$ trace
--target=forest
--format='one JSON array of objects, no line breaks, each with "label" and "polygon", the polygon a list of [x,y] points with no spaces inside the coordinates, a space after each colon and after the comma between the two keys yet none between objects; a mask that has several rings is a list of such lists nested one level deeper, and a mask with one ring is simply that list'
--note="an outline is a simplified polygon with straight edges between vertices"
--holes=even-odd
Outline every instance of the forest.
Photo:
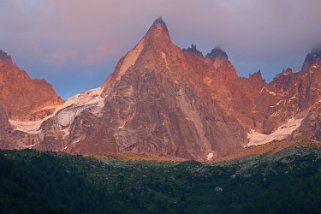
[{"label": "forest", "polygon": [[280,152],[248,157],[231,161],[216,163],[201,163],[196,161],[174,162],[148,161],[133,161],[107,157],[99,160],[78,155],[70,155],[58,153],[27,150],[0,151],[0,213],[321,213],[321,149],[316,147],[301,146],[286,149]]}]

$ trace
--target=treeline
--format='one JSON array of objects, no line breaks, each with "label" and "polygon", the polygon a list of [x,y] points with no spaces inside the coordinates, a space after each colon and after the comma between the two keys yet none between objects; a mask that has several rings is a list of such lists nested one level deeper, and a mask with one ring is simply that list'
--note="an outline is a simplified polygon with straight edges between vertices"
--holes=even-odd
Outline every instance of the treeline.
[{"label": "treeline", "polygon": [[75,156],[29,150],[21,151],[0,151],[0,213],[321,213],[321,153],[320,149],[303,147],[295,151],[284,151],[278,154],[220,164],[208,165],[193,161],[177,163],[114,160],[110,159],[101,161]]}]

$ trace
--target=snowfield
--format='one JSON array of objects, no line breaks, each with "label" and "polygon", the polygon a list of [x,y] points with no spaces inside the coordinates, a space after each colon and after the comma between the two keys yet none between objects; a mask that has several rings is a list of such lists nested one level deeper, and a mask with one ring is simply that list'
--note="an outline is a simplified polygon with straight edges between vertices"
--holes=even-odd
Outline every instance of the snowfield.
[{"label": "snowfield", "polygon": [[10,120],[11,125],[17,130],[25,132],[31,134],[39,134],[41,131],[40,127],[43,122],[48,119],[55,117],[56,123],[60,125],[68,136],[69,131],[65,129],[72,124],[74,120],[79,114],[85,110],[87,110],[93,114],[100,117],[104,106],[104,99],[101,95],[103,89],[100,87],[93,89],[89,90],[79,93],[74,96],[70,97],[65,103],[56,107],[54,113],[41,120],[35,121],[14,121]]},{"label": "snowfield", "polygon": [[247,147],[252,146],[261,145],[265,144],[274,140],[280,140],[284,139],[289,136],[292,132],[299,128],[303,119],[304,118],[300,119],[291,118],[284,124],[279,127],[275,131],[270,134],[264,134],[254,131],[256,130],[251,130],[251,131],[248,135],[249,143],[245,146]]},{"label": "snowfield", "polygon": [[45,120],[35,121],[19,121],[9,120],[10,124],[17,130],[31,134],[39,134],[41,132],[40,127],[42,123]]}]

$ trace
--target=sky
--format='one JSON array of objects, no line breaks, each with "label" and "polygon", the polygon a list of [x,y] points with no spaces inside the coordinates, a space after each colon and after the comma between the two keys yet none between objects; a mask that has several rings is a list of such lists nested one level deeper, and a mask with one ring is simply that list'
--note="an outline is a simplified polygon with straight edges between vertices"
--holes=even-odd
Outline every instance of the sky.
[{"label": "sky", "polygon": [[281,72],[283,68],[291,67],[296,71],[300,69],[307,53],[313,48],[321,45],[321,0],[315,0],[144,0],[0,0],[0,48],[7,52],[21,69],[26,70],[32,78],[45,78],[53,85],[58,94],[65,99],[78,92],[100,86],[113,70],[118,60],[139,41],[155,19],[162,16],[168,26],[173,42],[180,47],[188,47],[193,43],[205,54],[218,45],[222,47],[228,54],[231,61],[240,76],[246,76],[260,69],[265,79],[270,82],[276,74]]}]

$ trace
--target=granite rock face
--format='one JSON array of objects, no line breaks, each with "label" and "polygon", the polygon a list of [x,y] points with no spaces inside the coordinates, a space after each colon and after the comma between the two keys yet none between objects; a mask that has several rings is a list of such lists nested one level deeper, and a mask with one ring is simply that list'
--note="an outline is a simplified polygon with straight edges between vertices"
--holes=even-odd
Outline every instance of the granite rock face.
[{"label": "granite rock face", "polygon": [[317,141],[321,141],[321,103],[317,103],[310,109],[307,115],[303,120],[300,127],[291,134],[291,139],[299,140],[304,139],[312,139]]},{"label": "granite rock face", "polygon": [[10,127],[11,127],[6,113],[2,107],[0,103],[0,126],[1,124],[0,133],[0,140],[4,139],[7,134],[7,133],[10,129]]},{"label": "granite rock face", "polygon": [[[128,152],[161,156],[173,156],[191,159],[208,160],[233,153],[242,149],[249,144],[254,145],[271,141],[275,139],[302,139],[306,138],[320,140],[321,63],[316,50],[308,54],[300,72],[294,72],[290,69],[284,70],[269,83],[265,82],[260,71],[252,74],[247,78],[238,76],[225,51],[220,48],[215,48],[205,56],[193,46],[182,50],[172,42],[166,25],[160,17],[153,24],[137,45],[119,60],[114,71],[99,88],[82,92],[63,102],[45,81],[32,80],[15,66],[8,55],[0,52],[0,93],[0,101],[5,109],[0,112],[0,123],[4,125],[0,132],[2,136],[0,148],[32,148],[40,150],[61,151],[76,154],[98,154]],[[13,86],[8,88],[2,86],[8,82]]]}]

